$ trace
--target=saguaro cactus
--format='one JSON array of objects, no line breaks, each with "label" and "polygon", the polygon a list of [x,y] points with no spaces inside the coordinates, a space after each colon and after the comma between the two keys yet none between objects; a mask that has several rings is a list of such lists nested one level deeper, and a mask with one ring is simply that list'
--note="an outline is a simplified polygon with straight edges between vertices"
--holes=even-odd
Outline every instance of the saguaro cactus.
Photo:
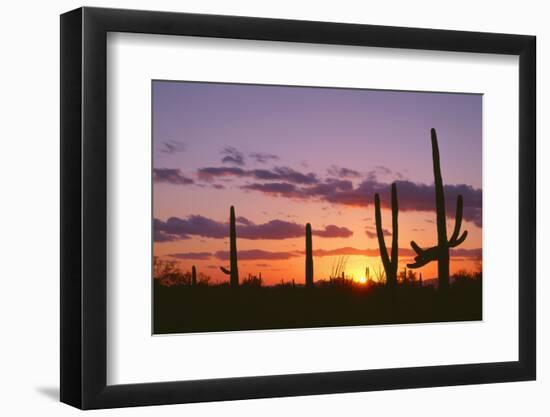
[{"label": "saguaro cactus", "polygon": [[391,187],[391,199],[392,221],[392,238],[391,259],[388,254],[383,233],[380,205],[380,199],[378,193],[375,194],[375,216],[376,228],[379,246],[380,254],[385,272],[386,278],[386,285],[390,288],[396,287],[397,281],[398,255],[398,205],[396,184],[394,182]]},{"label": "saguaro cactus", "polygon": [[463,200],[462,195],[458,195],[456,205],[455,224],[453,232],[450,239],[447,238],[445,197],[440,165],[440,157],[436,131],[432,127],[431,132],[431,138],[433,165],[435,188],[436,212],[437,236],[437,245],[423,250],[415,241],[411,241],[411,246],[417,255],[414,259],[415,263],[406,265],[410,268],[419,268],[427,264],[432,261],[438,261],[438,280],[440,289],[445,290],[449,287],[449,249],[461,244],[466,239],[468,231],[465,231],[460,235],[463,213]]},{"label": "saguaro cactus", "polygon": [[191,284],[192,286],[196,286],[197,284],[197,279],[196,268],[194,264],[192,267]]},{"label": "saguaro cactus", "polygon": [[312,242],[312,233],[311,224],[307,222],[306,227],[306,256],[305,263],[306,287],[313,287],[313,265]]},{"label": "saguaro cactus", "polygon": [[230,283],[231,287],[238,287],[239,285],[238,264],[237,260],[236,229],[236,222],[235,211],[234,206],[231,206],[230,211],[230,269],[228,269],[221,267],[220,268],[225,274],[230,275]]}]

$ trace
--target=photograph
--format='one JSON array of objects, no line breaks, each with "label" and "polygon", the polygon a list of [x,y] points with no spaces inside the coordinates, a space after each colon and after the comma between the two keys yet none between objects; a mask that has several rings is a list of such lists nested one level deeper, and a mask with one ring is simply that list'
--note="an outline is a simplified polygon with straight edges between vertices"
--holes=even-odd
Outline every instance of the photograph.
[{"label": "photograph", "polygon": [[164,334],[444,322],[482,321],[482,94],[224,83],[171,80],[152,80],[152,259],[153,334]]}]

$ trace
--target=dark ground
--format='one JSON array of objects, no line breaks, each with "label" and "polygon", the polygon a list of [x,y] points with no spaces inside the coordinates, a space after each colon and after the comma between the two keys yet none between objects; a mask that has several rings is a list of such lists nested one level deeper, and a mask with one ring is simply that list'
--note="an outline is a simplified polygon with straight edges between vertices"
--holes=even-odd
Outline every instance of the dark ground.
[{"label": "dark ground", "polygon": [[311,288],[286,286],[264,287],[241,287],[234,289],[224,285],[212,286],[180,286],[164,287],[155,282],[154,299],[154,334],[225,331],[342,326],[482,320],[481,280],[467,280],[453,284],[447,294],[442,294],[432,287],[418,287],[402,286],[391,292],[384,287],[332,286]]}]

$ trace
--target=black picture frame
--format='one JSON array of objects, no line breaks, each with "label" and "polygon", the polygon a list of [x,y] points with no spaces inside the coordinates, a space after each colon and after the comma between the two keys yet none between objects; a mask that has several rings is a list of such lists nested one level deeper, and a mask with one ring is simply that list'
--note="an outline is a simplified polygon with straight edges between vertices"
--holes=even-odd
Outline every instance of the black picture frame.
[{"label": "black picture frame", "polygon": [[[532,380],[536,378],[536,118],[536,38],[531,36],[334,23],[162,12],[93,8],[84,7],[61,15],[61,362],[61,401],[82,409],[89,409],[320,394]],[[122,32],[294,42],[517,55],[519,59],[519,293],[519,361],[504,362],[265,376],[118,385],[107,386],[107,317],[106,306],[107,180],[106,41],[108,32]]]}]

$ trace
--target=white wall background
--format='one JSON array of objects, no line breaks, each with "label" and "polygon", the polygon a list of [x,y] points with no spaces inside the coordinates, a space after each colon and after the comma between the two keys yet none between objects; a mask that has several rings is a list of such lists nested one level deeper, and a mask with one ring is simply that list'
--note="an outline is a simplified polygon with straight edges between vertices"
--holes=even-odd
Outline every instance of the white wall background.
[{"label": "white wall background", "polygon": [[[59,14],[83,4],[75,1],[61,0],[56,2],[10,2],[3,5],[0,37],[2,57],[0,83],[0,181],[2,193],[0,208],[0,328],[2,332],[0,347],[0,410],[3,415],[31,415],[36,412],[62,416],[78,414],[76,410],[57,402],[58,391],[59,231]],[[539,213],[550,210],[550,191],[542,191],[546,180],[550,179],[550,165],[542,166],[542,162],[550,156],[550,149],[542,140],[549,128],[543,119],[545,99],[550,96],[550,86],[544,76],[548,71],[550,31],[544,2],[529,0],[511,2],[466,0],[451,2],[421,0],[376,2],[281,0],[266,2],[250,0],[197,0],[179,1],[159,0],[89,1],[85,5],[317,20],[435,28],[534,34],[538,36],[538,113]],[[539,262],[538,309],[538,381],[533,382],[291,398],[99,411],[93,415],[165,416],[186,414],[196,416],[269,416],[311,414],[319,416],[380,414],[413,416],[516,415],[543,416],[550,412],[547,396],[550,391],[550,363],[545,354],[549,351],[550,329],[546,321],[550,316],[550,307],[544,300],[550,298],[550,287]],[[550,250],[550,221],[539,215],[539,260]]]}]

